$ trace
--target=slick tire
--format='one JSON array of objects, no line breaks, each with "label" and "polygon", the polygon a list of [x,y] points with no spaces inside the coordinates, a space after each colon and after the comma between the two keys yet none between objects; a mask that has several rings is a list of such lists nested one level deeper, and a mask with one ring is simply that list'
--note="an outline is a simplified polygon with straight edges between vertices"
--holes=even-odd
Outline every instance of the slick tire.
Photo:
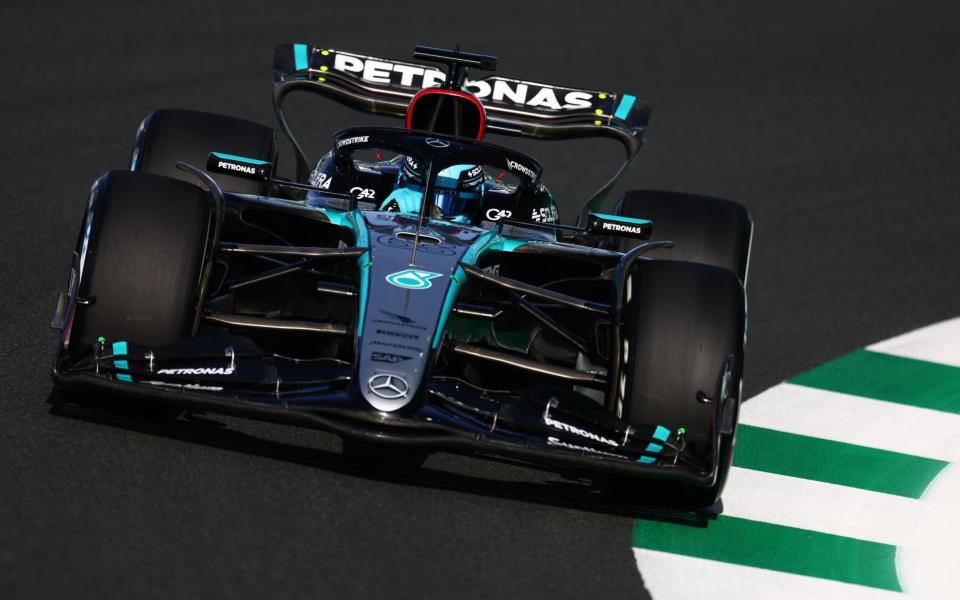
[{"label": "slick tire", "polygon": [[[215,151],[266,161],[275,164],[277,156],[277,140],[275,132],[270,128],[255,122],[217,114],[177,109],[162,109],[151,113],[141,124],[137,134],[131,158],[130,170],[163,175],[191,183],[196,183],[194,176],[177,168],[176,163],[181,160],[204,171],[209,153]],[[238,193],[257,194],[264,192],[262,183],[225,174],[211,173],[211,175],[224,190]]]},{"label": "slick tire", "polygon": [[[717,198],[676,192],[649,190],[633,190],[627,192],[618,202],[615,209],[616,215],[653,220],[653,240],[673,240],[674,248],[653,250],[644,255],[652,258],[700,263],[720,267],[736,273],[742,282],[746,283],[753,226],[749,211],[738,203]],[[619,237],[616,241],[618,250],[624,252],[638,245],[641,241]]]},{"label": "slick tire", "polygon": [[163,347],[192,334],[201,271],[211,219],[211,205],[206,193],[197,186],[159,175],[114,170],[97,181],[82,233],[89,230],[86,242],[80,245],[82,266],[79,297],[90,303],[79,307],[71,339],[71,348],[90,348],[101,336],[109,342],[122,340],[149,347]]},{"label": "slick tire", "polygon": [[[742,370],[745,317],[744,289],[740,281],[730,270],[692,262],[645,261],[638,263],[625,284],[633,288],[625,291],[630,299],[624,306],[621,356],[627,357],[621,368],[625,386],[623,418],[634,424],[661,425],[675,432],[681,427],[685,429],[687,449],[697,462],[708,465],[717,459],[719,466],[716,484],[707,488],[653,480],[619,482],[622,490],[625,484],[630,494],[644,502],[683,508],[701,508],[713,505],[720,496],[732,458],[735,432],[720,437],[720,453],[716,458],[712,449],[717,430],[715,405],[698,400],[698,392],[716,400],[718,385],[728,357],[733,356],[733,367],[728,387],[729,395],[739,401]],[[738,405],[732,405],[734,418]]]}]

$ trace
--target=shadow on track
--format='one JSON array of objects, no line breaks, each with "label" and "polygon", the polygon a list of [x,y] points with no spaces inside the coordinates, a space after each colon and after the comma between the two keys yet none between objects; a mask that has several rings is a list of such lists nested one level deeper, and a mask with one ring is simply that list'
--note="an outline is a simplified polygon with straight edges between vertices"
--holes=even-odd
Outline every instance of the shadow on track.
[{"label": "shadow on track", "polygon": [[[538,481],[508,481],[453,472],[428,466],[397,469],[389,469],[348,459],[343,453],[264,438],[231,428],[215,414],[188,412],[179,417],[156,411],[149,405],[132,410],[120,407],[107,400],[89,404],[75,404],[61,388],[54,388],[48,397],[49,414],[195,444],[318,468],[350,476],[385,482],[499,498],[624,517],[668,522],[696,527],[707,527],[709,522],[716,518],[716,512],[686,512],[657,507],[634,507],[623,503],[608,492],[606,481],[602,479],[593,480],[586,474],[557,472],[565,479]],[[493,457],[481,459],[524,468],[537,468],[526,463]],[[335,435],[318,431],[319,435]]]}]

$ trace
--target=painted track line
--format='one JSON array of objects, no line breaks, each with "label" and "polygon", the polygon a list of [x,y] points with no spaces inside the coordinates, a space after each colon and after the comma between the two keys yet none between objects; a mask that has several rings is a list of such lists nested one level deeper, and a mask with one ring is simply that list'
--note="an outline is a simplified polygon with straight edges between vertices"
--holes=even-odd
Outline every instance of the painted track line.
[{"label": "painted track line", "polygon": [[866,350],[920,360],[960,367],[960,317],[932,325],[868,346]]},{"label": "painted track line", "polygon": [[862,600],[904,600],[904,594],[886,590],[813,577],[639,548],[634,548],[635,559],[647,589],[654,600],[670,598],[708,598],[712,600],[796,600],[825,599]]},{"label": "painted track line", "polygon": [[765,428],[949,462],[960,462],[960,415],[787,383],[769,389],[742,405],[740,416],[740,423]]},{"label": "painted track line", "polygon": [[900,545],[914,542],[920,515],[919,500],[827,483],[733,467],[723,494],[723,515],[759,521],[891,545]]},{"label": "painted track line", "polygon": [[742,468],[828,483],[917,499],[948,463],[936,460],[762,428],[741,424],[738,428],[733,465]]},{"label": "painted track line", "polygon": [[960,414],[960,368],[947,365],[864,350],[858,350],[791,378],[787,382],[795,384],[928,409]]}]

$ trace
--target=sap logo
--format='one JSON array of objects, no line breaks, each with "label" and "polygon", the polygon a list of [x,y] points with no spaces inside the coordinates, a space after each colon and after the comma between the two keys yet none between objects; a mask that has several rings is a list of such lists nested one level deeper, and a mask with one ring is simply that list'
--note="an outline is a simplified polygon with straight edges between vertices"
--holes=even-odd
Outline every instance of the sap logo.
[{"label": "sap logo", "polygon": [[373,361],[391,363],[396,363],[408,360],[413,358],[409,356],[387,353],[374,351],[371,355],[371,360]]},{"label": "sap logo", "polygon": [[430,288],[432,284],[431,280],[442,275],[440,274],[422,270],[412,269],[407,269],[386,276],[386,281],[392,285],[406,289],[413,290],[420,290]]}]

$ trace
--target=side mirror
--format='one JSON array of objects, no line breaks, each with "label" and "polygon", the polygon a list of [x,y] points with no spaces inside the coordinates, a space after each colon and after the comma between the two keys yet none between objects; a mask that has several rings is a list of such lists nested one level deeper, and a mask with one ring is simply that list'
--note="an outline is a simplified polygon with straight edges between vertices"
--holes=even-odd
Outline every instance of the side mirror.
[{"label": "side mirror", "polygon": [[652,234],[652,221],[648,220],[614,215],[595,213],[589,213],[585,229],[587,234],[626,237],[644,240],[649,240]]},{"label": "side mirror", "polygon": [[227,174],[251,180],[264,182],[272,179],[272,163],[255,159],[219,152],[211,152],[208,156],[206,168],[208,172]]}]

